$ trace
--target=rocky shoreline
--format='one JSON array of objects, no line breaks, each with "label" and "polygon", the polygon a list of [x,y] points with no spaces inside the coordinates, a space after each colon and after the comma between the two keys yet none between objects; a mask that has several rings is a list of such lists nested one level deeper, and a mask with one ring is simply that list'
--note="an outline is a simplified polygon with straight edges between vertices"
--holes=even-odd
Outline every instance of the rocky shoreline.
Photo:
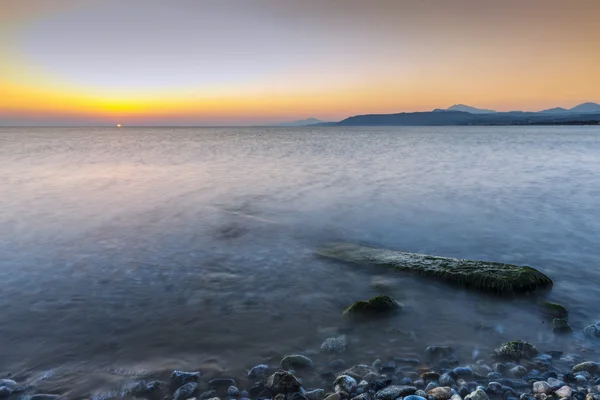
[{"label": "rocky shoreline", "polygon": [[[594,357],[585,358],[576,354],[564,354],[560,351],[540,351],[532,344],[518,340],[503,344],[487,356],[474,355],[472,360],[460,360],[451,346],[429,346],[420,354],[403,354],[388,360],[375,359],[367,364],[347,365],[343,358],[336,358],[321,366],[312,360],[313,353],[285,355],[277,365],[258,364],[248,370],[246,377],[238,377],[239,385],[233,377],[208,378],[200,371],[173,371],[168,381],[154,380],[136,380],[125,385],[118,391],[91,396],[95,400],[142,398],[152,400],[377,400],[600,400],[600,365]],[[32,393],[34,388],[23,386],[11,379],[0,379],[0,398],[20,400],[55,400],[71,398],[68,393],[60,394]],[[342,357],[347,345],[344,335],[327,338],[321,345],[320,352],[332,357]]]}]

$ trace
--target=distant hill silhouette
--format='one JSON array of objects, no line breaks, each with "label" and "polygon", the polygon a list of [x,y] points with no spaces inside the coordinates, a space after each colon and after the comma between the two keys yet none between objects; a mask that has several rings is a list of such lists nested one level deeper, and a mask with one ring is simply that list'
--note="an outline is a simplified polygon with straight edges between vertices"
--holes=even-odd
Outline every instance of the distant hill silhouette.
[{"label": "distant hill silhouette", "polygon": [[499,112],[459,104],[446,109],[438,109],[428,112],[417,112],[386,114],[370,114],[353,116],[336,123],[319,123],[318,126],[432,126],[455,125],[558,125],[562,124],[575,125],[600,125],[600,104],[588,102],[577,106],[569,110],[559,107],[537,112],[525,112],[521,111]]},{"label": "distant hill silhouette", "polygon": [[306,126],[320,124],[325,122],[315,118],[308,118],[306,119],[298,120],[296,121],[279,123],[278,126]]},{"label": "distant hill silhouette", "polygon": [[570,111],[566,109],[561,107],[557,107],[549,109],[540,111],[540,113],[561,113],[568,112]]},{"label": "distant hill silhouette", "polygon": [[600,113],[600,104],[595,103],[591,102],[586,102],[570,109],[569,111],[575,113]]},{"label": "distant hill silhouette", "polygon": [[462,104],[456,104],[446,109],[446,111],[454,111],[467,112],[473,114],[481,114],[496,113],[496,111],[487,109],[481,109],[466,105]]}]

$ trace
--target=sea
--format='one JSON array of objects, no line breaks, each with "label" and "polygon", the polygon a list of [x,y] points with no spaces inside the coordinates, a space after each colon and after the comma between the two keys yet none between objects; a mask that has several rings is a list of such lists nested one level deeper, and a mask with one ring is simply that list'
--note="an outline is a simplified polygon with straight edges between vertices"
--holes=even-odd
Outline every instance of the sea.
[{"label": "sea", "polygon": [[[506,340],[523,339],[545,350],[595,352],[599,343],[584,338],[582,328],[600,320],[600,126],[506,127],[463,126],[459,127],[378,127],[52,128],[0,128],[0,374],[51,393],[69,393],[72,398],[110,399],[135,379],[167,378],[173,369],[199,370],[207,377],[232,377],[243,387],[247,370],[258,363],[276,367],[284,354],[310,354],[318,365],[315,375],[340,356],[348,364],[390,360],[405,354],[421,355],[428,344],[450,345],[467,360],[486,354]],[[475,292],[419,276],[368,265],[352,265],[319,257],[318,248],[336,241],[416,253],[527,265],[542,271],[555,282],[551,292],[506,298]],[[357,322],[342,315],[342,310],[354,302],[372,297],[383,291],[404,304],[403,311],[389,317]],[[540,310],[539,299],[557,302],[568,308],[573,335],[554,335],[551,322]],[[323,339],[345,334],[347,352],[333,355],[318,352]]]}]

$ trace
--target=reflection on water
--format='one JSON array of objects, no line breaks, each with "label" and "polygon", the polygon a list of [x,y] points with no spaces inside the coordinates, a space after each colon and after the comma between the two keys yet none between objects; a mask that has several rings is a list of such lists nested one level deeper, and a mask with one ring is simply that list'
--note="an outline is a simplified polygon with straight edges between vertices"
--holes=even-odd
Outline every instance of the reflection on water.
[{"label": "reflection on water", "polygon": [[[575,330],[599,319],[600,246],[600,129],[592,127],[509,128],[505,127],[435,128],[332,128],[40,129],[4,128],[0,130],[0,306],[3,369],[49,389],[74,384],[81,393],[116,386],[138,374],[158,375],[173,368],[203,368],[209,375],[242,375],[245,369],[280,353],[316,349],[326,336],[343,331],[349,339],[347,360],[366,361],[418,350],[431,343],[451,343],[470,358],[474,352],[487,351],[504,339],[527,338],[548,349],[575,347],[583,343],[580,335],[557,339],[532,299],[499,299],[478,295],[418,277],[337,263],[314,256],[315,247],[329,241],[351,241],[413,252],[532,265],[553,278],[556,284],[548,297],[567,305]],[[340,311],[354,301],[372,296],[384,290],[405,304],[405,311],[396,317],[355,325],[341,317]]]}]

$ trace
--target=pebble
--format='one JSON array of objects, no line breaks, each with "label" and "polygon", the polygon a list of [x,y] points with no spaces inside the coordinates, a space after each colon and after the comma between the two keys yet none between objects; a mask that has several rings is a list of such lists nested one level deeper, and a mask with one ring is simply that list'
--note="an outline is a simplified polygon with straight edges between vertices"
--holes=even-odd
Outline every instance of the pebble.
[{"label": "pebble", "polygon": [[547,379],[547,381],[548,383],[553,390],[556,390],[564,386],[565,384],[564,382],[555,378],[551,377]]},{"label": "pebble", "polygon": [[461,396],[457,394],[453,394],[450,398],[450,400],[462,400],[462,397]]},{"label": "pebble", "polygon": [[478,389],[472,392],[463,399],[467,400],[489,400],[489,398],[487,394],[484,390],[480,389]]},{"label": "pebble", "polygon": [[450,387],[438,387],[428,391],[427,390],[427,395],[432,397],[436,400],[448,400],[452,396],[452,392]]},{"label": "pebble", "polygon": [[325,391],[322,389],[316,389],[314,390],[308,391],[304,393],[304,396],[309,400],[323,400],[325,397]]},{"label": "pebble", "polygon": [[235,386],[232,385],[228,387],[227,391],[227,395],[230,397],[239,397],[240,395],[240,390]]},{"label": "pebble", "polygon": [[379,391],[375,395],[375,400],[395,400],[399,397],[403,397],[414,394],[417,390],[415,386],[395,385],[391,385]]},{"label": "pebble", "polygon": [[596,324],[589,325],[584,328],[583,332],[586,337],[595,339],[600,338],[600,323],[596,323]]},{"label": "pebble", "polygon": [[440,387],[439,386],[438,382],[434,381],[428,383],[424,390],[428,393],[430,391],[438,387]]},{"label": "pebble", "polygon": [[347,340],[345,335],[341,335],[339,336],[329,337],[321,344],[320,351],[326,353],[336,353],[340,354],[346,351],[347,344]]},{"label": "pebble", "polygon": [[490,382],[488,385],[488,391],[495,394],[502,394],[504,390],[503,391],[503,386],[501,383],[495,382]]},{"label": "pebble", "polygon": [[170,379],[170,385],[172,390],[176,390],[183,385],[189,382],[196,382],[201,378],[201,373],[197,371],[193,372],[188,372],[176,370],[171,373]]},{"label": "pebble", "polygon": [[570,398],[572,394],[572,389],[568,386],[564,386],[556,390],[555,394],[560,398]]},{"label": "pebble", "polygon": [[438,381],[441,386],[453,386],[456,384],[456,380],[457,376],[453,371],[442,374],[441,376],[440,376]]},{"label": "pebble", "polygon": [[303,355],[288,355],[282,359],[280,364],[283,369],[291,369],[289,368],[298,369],[309,368],[313,366],[313,362],[310,358]]},{"label": "pebble", "polygon": [[338,376],[334,382],[334,391],[337,393],[343,392],[350,393],[356,388],[357,384],[356,380],[350,376],[346,375]]},{"label": "pebble", "polygon": [[421,390],[417,390],[414,395],[416,396],[425,398],[427,396],[425,392],[426,391]]},{"label": "pebble", "polygon": [[194,391],[196,391],[198,384],[195,382],[188,382],[183,385],[177,389],[173,395],[173,400],[185,400],[189,398],[190,398]]},{"label": "pebble", "polygon": [[269,373],[269,367],[264,364],[260,364],[255,366],[249,371],[248,376],[249,378],[256,379],[262,379],[268,377]]},{"label": "pebble", "polygon": [[548,383],[544,381],[538,381],[533,383],[533,392],[536,393],[551,394],[553,390],[551,386]]},{"label": "pebble", "polygon": [[294,375],[289,372],[285,371],[277,371],[267,379],[265,386],[274,395],[282,393],[286,394],[289,393],[294,393],[300,391],[301,385]]},{"label": "pebble", "polygon": [[472,377],[473,373],[472,369],[469,367],[456,367],[453,371],[455,375],[459,378],[468,378]]},{"label": "pebble", "polygon": [[526,368],[522,366],[519,365],[514,367],[509,370],[509,375],[513,377],[520,378],[521,378],[527,375],[528,372]]}]

